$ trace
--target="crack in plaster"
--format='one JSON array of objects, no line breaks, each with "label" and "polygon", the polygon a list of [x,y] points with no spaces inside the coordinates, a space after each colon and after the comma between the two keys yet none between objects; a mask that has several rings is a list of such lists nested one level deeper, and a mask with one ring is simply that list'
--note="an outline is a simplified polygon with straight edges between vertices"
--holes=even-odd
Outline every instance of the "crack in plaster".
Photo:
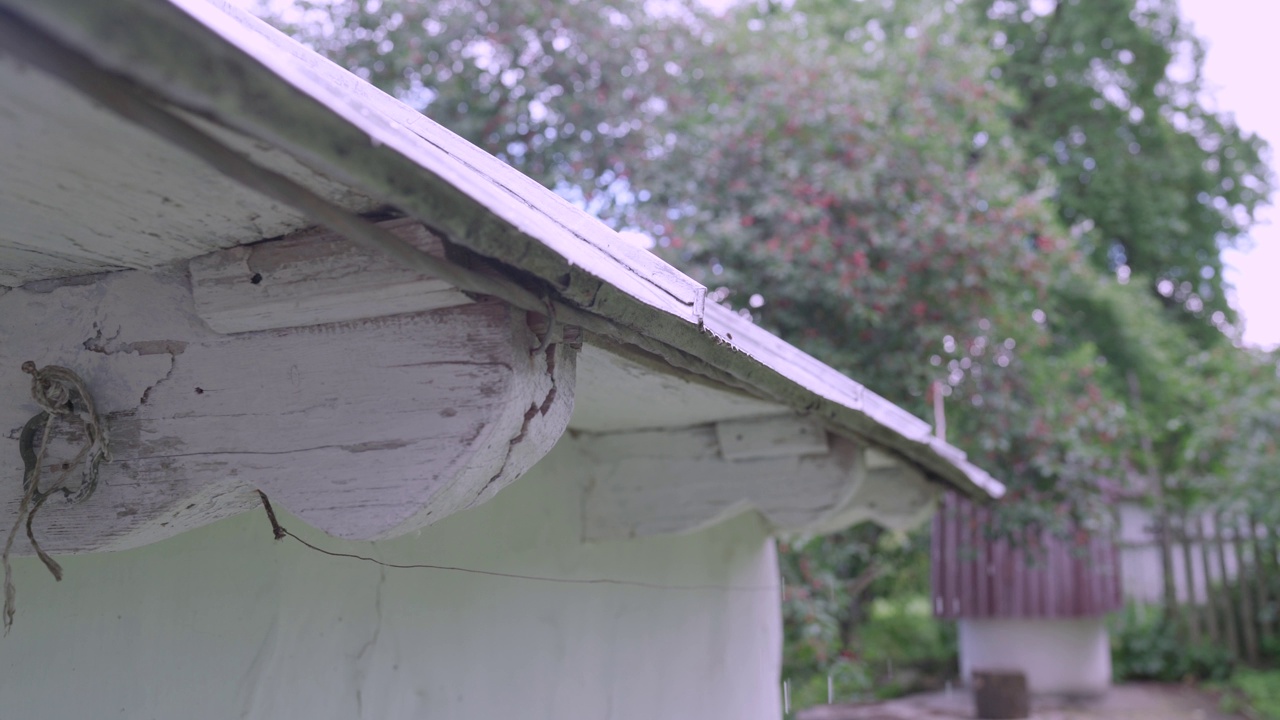
[{"label": "crack in plaster", "polygon": [[355,658],[356,678],[355,696],[356,708],[356,718],[363,718],[363,686],[368,677],[368,669],[366,661],[376,646],[381,634],[383,619],[383,593],[387,579],[386,568],[379,566],[379,580],[375,587],[375,623],[373,635],[361,648]]},{"label": "crack in plaster", "polygon": [[242,677],[241,684],[248,686],[244,694],[244,703],[240,715],[242,719],[252,717],[263,683],[263,666],[275,647],[278,633],[278,618],[273,616],[268,629],[258,647],[253,658]]},{"label": "crack in plaster", "polygon": [[140,405],[147,404],[152,391],[171,378],[176,370],[177,357],[185,352],[188,345],[186,341],[168,340],[149,340],[120,343],[119,339],[123,331],[122,326],[117,326],[115,333],[109,337],[105,336],[101,325],[94,323],[95,335],[85,340],[81,345],[85,350],[107,356],[123,353],[136,355],[140,357],[163,354],[169,355],[170,365],[165,375],[145,388],[139,400]]}]

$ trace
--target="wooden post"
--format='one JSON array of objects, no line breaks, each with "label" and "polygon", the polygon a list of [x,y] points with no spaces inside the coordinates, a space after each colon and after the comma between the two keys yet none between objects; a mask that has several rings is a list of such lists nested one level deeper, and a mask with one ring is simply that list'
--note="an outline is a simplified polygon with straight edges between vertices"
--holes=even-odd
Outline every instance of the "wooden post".
[{"label": "wooden post", "polygon": [[1189,530],[1188,516],[1184,511],[1179,520],[1180,528],[1179,539],[1181,546],[1185,580],[1186,594],[1184,602],[1184,615],[1189,642],[1194,645],[1199,644],[1201,636],[1198,618],[1198,607],[1195,588],[1194,571],[1191,548],[1191,534]]},{"label": "wooden post", "polygon": [[1216,549],[1221,574],[1222,584],[1219,595],[1223,613],[1224,627],[1228,642],[1228,646],[1236,658],[1241,657],[1241,649],[1235,611],[1231,604],[1230,583],[1226,558],[1226,543],[1221,512],[1216,512],[1213,517],[1213,521]]},{"label": "wooden post", "polygon": [[986,671],[974,670],[973,681],[976,717],[982,720],[1014,720],[1029,717],[1029,700],[1025,675],[1021,672],[1013,671]]},{"label": "wooden post", "polygon": [[[1259,660],[1258,630],[1257,626],[1258,616],[1254,611],[1250,588],[1256,586],[1257,581],[1256,572],[1247,572],[1241,537],[1240,516],[1232,517],[1233,540],[1232,547],[1237,560],[1241,635],[1244,643],[1245,657],[1250,664],[1257,664]],[[1258,564],[1255,556],[1254,565]]]},{"label": "wooden post", "polygon": [[1210,642],[1216,645],[1220,643],[1222,639],[1217,616],[1217,606],[1213,584],[1213,579],[1207,535],[1204,530],[1204,519],[1202,514],[1197,514],[1196,521],[1196,537],[1199,541],[1199,549],[1205,585],[1205,613],[1206,625]]},{"label": "wooden post", "polygon": [[1270,558],[1268,542],[1264,542],[1261,536],[1262,529],[1256,517],[1251,515],[1248,520],[1255,563],[1255,584],[1260,635],[1263,640],[1269,639],[1273,634],[1272,614],[1269,609],[1270,587]]},{"label": "wooden post", "polygon": [[1169,511],[1165,504],[1164,482],[1160,480],[1159,508],[1157,520],[1159,532],[1158,537],[1161,555],[1161,560],[1164,610],[1165,617],[1172,618],[1177,608],[1177,599],[1171,536]]}]

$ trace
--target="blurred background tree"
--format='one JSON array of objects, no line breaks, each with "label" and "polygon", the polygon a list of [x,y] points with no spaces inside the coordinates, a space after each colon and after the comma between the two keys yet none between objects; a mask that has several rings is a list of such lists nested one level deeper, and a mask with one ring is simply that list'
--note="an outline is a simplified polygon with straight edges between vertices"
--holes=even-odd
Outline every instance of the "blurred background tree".
[{"label": "blurred background tree", "polygon": [[1021,99],[1011,121],[1019,142],[1057,177],[1056,209],[1098,271],[1124,278],[1135,276],[1178,319],[1185,321],[1198,344],[1220,343],[1235,316],[1225,296],[1220,251],[1234,244],[1253,222],[1255,210],[1270,194],[1269,174],[1260,157],[1264,142],[1239,130],[1231,119],[1204,108],[1201,91],[1202,44],[1183,27],[1175,0],[1061,0],[982,0],[969,5],[973,17],[990,32],[990,45],[1001,59],[993,74]]}]

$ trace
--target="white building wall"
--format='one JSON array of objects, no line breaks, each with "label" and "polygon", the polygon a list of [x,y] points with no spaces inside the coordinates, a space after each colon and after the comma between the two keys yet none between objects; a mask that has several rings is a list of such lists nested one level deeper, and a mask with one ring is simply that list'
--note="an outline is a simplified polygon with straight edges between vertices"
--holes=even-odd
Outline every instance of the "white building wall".
[{"label": "white building wall", "polygon": [[[15,560],[18,609],[14,630],[0,641],[0,716],[11,718],[353,719],[358,718],[654,720],[664,718],[730,719],[779,718],[780,620],[775,547],[755,515],[744,516],[694,535],[591,544],[580,543],[583,464],[567,438],[529,474],[484,506],[455,515],[411,537],[373,544],[338,541],[310,530],[295,518],[281,517],[283,525],[325,548],[371,555],[397,563],[432,563],[556,577],[633,579],[652,583],[763,586],[763,590],[668,590],[609,585],[558,584],[436,571],[386,569],[358,561],[323,556],[289,540],[274,542],[264,513],[255,511],[136,551],[62,558],[67,577],[57,584],[34,558]],[[44,512],[36,524],[57,523],[56,512]]]},{"label": "white building wall", "polygon": [[1018,670],[1024,672],[1031,694],[1089,696],[1103,694],[1110,685],[1112,670],[1109,641],[1104,619],[1095,617],[1076,619],[961,619],[958,624],[958,643],[962,678],[969,683],[975,670]]}]

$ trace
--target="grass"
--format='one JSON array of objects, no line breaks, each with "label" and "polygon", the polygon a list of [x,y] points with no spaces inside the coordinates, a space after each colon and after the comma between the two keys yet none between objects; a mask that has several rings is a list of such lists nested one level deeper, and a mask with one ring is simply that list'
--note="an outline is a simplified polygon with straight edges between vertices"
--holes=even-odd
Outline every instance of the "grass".
[{"label": "grass", "polygon": [[1224,709],[1236,712],[1245,711],[1249,716],[1263,720],[1280,720],[1280,670],[1263,670],[1239,669],[1225,684],[1232,691],[1224,696]]}]

